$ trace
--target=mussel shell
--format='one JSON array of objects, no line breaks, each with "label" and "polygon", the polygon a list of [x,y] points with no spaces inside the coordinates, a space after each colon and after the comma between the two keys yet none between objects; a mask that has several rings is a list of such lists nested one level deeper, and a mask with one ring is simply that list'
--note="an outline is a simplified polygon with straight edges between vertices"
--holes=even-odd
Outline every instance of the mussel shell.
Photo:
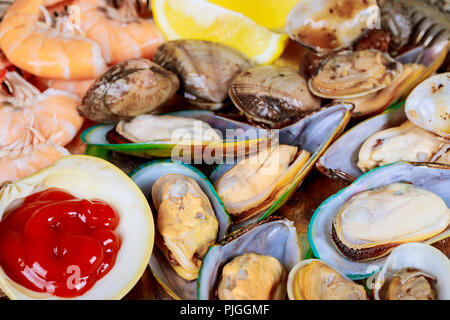
[{"label": "mussel shell", "polygon": [[271,66],[261,66],[249,69],[243,72],[236,77],[232,83],[229,91],[229,95],[235,106],[251,121],[264,123],[274,128],[278,128],[298,120],[307,115],[320,109],[321,100],[310,93],[308,87],[306,79],[295,69],[287,66]]},{"label": "mussel shell", "polygon": [[380,301],[380,292],[385,282],[390,280],[393,274],[398,271],[404,269],[416,269],[425,272],[436,279],[435,287],[438,300],[450,300],[450,260],[439,250],[429,245],[421,243],[408,243],[400,246],[394,249],[386,260],[380,272],[374,276],[375,280],[373,284],[368,280],[368,287],[373,289],[375,299]]},{"label": "mussel shell", "polygon": [[[436,164],[415,164],[404,162],[398,162],[386,166],[375,169],[363,175],[349,186],[338,193],[328,198],[315,212],[310,222],[308,230],[308,239],[315,256],[323,260],[342,272],[352,279],[364,279],[379,271],[381,267],[386,260],[386,257],[366,262],[355,262],[348,259],[342,255],[335,245],[332,239],[332,222],[340,208],[353,196],[361,192],[385,185],[398,182],[410,183],[416,187],[424,189],[434,193],[442,198],[448,207],[450,204],[450,195],[447,191],[450,186],[450,167]],[[436,237],[426,241],[426,243],[435,243],[450,236],[450,230],[448,229]]]},{"label": "mussel shell", "polygon": [[235,77],[241,72],[253,66],[253,62],[249,58],[239,51],[233,48],[223,44],[200,40],[187,39],[185,40],[176,40],[167,42],[161,45],[156,52],[154,57],[154,61],[163,67],[177,74],[181,80],[184,91],[195,96],[195,97],[219,104],[227,98],[228,88]]},{"label": "mussel shell", "polygon": [[121,119],[128,119],[135,116],[152,112],[170,99],[179,88],[179,81],[177,75],[146,59],[132,59],[116,64],[109,69],[92,84],[82,101],[82,105],[78,109],[81,115],[95,122],[107,123],[111,123]]},{"label": "mussel shell", "polygon": [[237,231],[229,236],[221,243],[210,248],[203,261],[198,280],[198,289],[197,294],[199,300],[203,300],[216,299],[215,291],[218,285],[220,278],[221,271],[224,265],[235,257],[247,253],[253,253],[271,256],[279,260],[288,273],[301,258],[301,249],[298,240],[296,229],[292,221],[285,219],[273,219],[271,218],[261,223],[255,224],[247,228]]},{"label": "mussel shell", "polygon": [[[270,136],[270,132],[262,129],[255,131],[253,126],[216,115],[213,112],[200,110],[198,111],[182,111],[170,113],[168,115],[197,119],[208,123],[214,129],[219,130],[225,139],[227,136],[227,130],[233,130],[243,133],[232,140],[230,139],[217,143],[210,144],[192,143],[185,145],[168,142],[156,141],[144,143],[128,143],[118,144],[109,143],[106,138],[107,134],[114,128],[114,125],[96,125],[84,131],[81,137],[83,142],[90,146],[141,157],[148,157],[169,158],[173,156],[186,158],[190,156],[194,157],[197,153],[202,154],[202,150],[206,148],[219,152],[206,160],[213,162],[222,152],[224,157],[228,156],[231,152],[231,156],[242,156],[262,143],[266,143]],[[244,135],[250,129],[258,135],[254,137]]]},{"label": "mussel shell", "polygon": [[404,110],[404,101],[390,108],[381,114],[364,121],[347,131],[328,148],[323,155],[317,162],[317,168],[324,174],[334,179],[339,178],[351,182],[361,176],[363,172],[357,165],[359,157],[359,152],[364,142],[372,135],[377,132],[393,127],[399,126],[407,120]]},{"label": "mussel shell", "polygon": [[[179,174],[187,176],[195,180],[203,191],[208,197],[219,221],[219,231],[217,241],[221,241],[226,235],[230,226],[231,220],[215,190],[206,177],[199,171],[190,165],[179,163],[174,163],[169,160],[155,161],[142,165],[130,174],[131,179],[137,184],[147,198],[150,203],[152,203],[152,188],[154,183],[162,176],[168,174]],[[190,300],[195,298],[197,281],[188,281],[179,276],[171,266],[162,253],[160,249],[155,247],[150,260],[149,265],[155,277],[166,292],[176,299]]]},{"label": "mussel shell", "polygon": [[[299,121],[292,125],[284,128],[279,131],[279,140],[280,144],[293,145],[310,152],[311,157],[293,179],[287,190],[281,197],[273,200],[273,203],[269,209],[252,217],[248,220],[233,226],[236,228],[244,226],[254,222],[263,220],[269,216],[282,206],[297,189],[310,171],[320,156],[335,139],[341,134],[351,117],[353,106],[348,104],[336,104]],[[236,164],[230,163],[218,165],[211,175],[210,180],[214,183],[226,172]]]}]

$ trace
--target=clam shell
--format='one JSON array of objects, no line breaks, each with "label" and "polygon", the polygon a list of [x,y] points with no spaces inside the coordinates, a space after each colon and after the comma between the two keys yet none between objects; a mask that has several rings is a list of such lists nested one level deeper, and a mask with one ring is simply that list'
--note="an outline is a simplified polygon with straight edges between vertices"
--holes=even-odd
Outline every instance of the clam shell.
[{"label": "clam shell", "polygon": [[177,74],[181,80],[182,84],[184,90],[198,98],[217,103],[221,103],[227,98],[228,88],[235,77],[241,72],[253,66],[253,62],[249,58],[239,51],[223,44],[206,41],[190,39],[184,40],[176,40],[167,42],[161,45],[156,52],[154,57],[154,61],[163,67]]},{"label": "clam shell", "polygon": [[[114,125],[100,125],[94,126],[84,131],[81,137],[82,141],[92,147],[97,147],[94,152],[99,153],[98,148],[141,157],[148,157],[169,158],[173,156],[177,159],[181,157],[185,162],[189,161],[198,155],[202,156],[202,161],[214,163],[217,159],[221,159],[228,156],[239,156],[247,153],[262,143],[266,143],[270,137],[270,133],[264,129],[257,130],[252,126],[248,124],[235,121],[216,115],[211,111],[181,111],[168,114],[170,115],[201,120],[209,124],[213,129],[217,129],[225,139],[227,136],[227,130],[235,130],[236,133],[240,132],[236,138],[225,140],[215,143],[205,143],[193,142],[185,144],[176,144],[166,141],[156,141],[144,143],[135,143],[113,144],[109,143],[106,138],[107,134],[114,128]],[[246,135],[249,129],[255,134],[253,135]]]},{"label": "clam shell", "polygon": [[421,243],[404,244],[394,249],[386,260],[380,272],[376,274],[374,283],[368,280],[368,287],[373,289],[375,299],[380,301],[380,291],[385,281],[389,280],[396,271],[408,268],[416,269],[424,272],[434,277],[436,280],[435,288],[437,292],[437,300],[450,300],[450,260],[439,250],[429,245]]},{"label": "clam shell", "polygon": [[318,161],[317,166],[320,171],[331,178],[339,178],[351,182],[360,177],[364,173],[357,165],[361,148],[364,143],[369,137],[378,132],[387,129],[399,126],[408,120],[405,113],[404,101],[391,107],[381,114],[373,117],[362,122],[349,130],[345,133],[329,147]]},{"label": "clam shell", "polygon": [[[299,121],[292,125],[284,128],[279,131],[279,140],[280,144],[293,145],[310,152],[311,156],[304,166],[300,169],[288,188],[281,197],[275,199],[270,208],[246,221],[233,226],[235,228],[241,227],[257,221],[261,221],[269,216],[282,206],[297,189],[310,171],[320,156],[333,140],[341,134],[350,119],[353,106],[348,104],[336,104]],[[226,163],[218,166],[211,175],[210,179],[215,184],[223,174],[233,168],[236,163]]]},{"label": "clam shell", "polygon": [[229,95],[235,106],[251,121],[260,122],[276,128],[281,127],[320,109],[320,99],[312,95],[309,91],[306,80],[296,69],[285,66],[261,66],[249,69],[239,74],[232,83],[229,91]]},{"label": "clam shell", "polygon": [[[386,257],[366,262],[355,262],[348,259],[342,255],[335,245],[332,239],[332,222],[340,208],[355,194],[381,186],[397,182],[404,182],[413,184],[416,187],[424,189],[434,193],[442,198],[445,202],[447,206],[450,206],[450,196],[447,191],[450,184],[450,167],[436,164],[415,164],[404,162],[400,162],[375,169],[363,175],[349,186],[326,200],[315,212],[310,222],[308,230],[308,239],[315,256],[323,260],[342,272],[352,279],[364,279],[379,271],[381,267],[386,260]],[[450,229],[447,230],[435,237],[426,241],[426,243],[434,243],[450,236]]]},{"label": "clam shell", "polygon": [[237,256],[247,253],[253,253],[272,256],[280,261],[288,273],[301,258],[301,251],[298,240],[296,229],[292,221],[285,219],[270,219],[264,222],[250,226],[246,229],[242,229],[226,238],[222,243],[211,247],[203,261],[198,281],[198,300],[204,300],[215,299],[215,293],[220,277],[221,270],[225,264]]},{"label": "clam shell", "polygon": [[[159,161],[155,161],[142,165],[130,174],[131,178],[139,187],[147,198],[150,203],[152,198],[151,194],[154,183],[162,176],[168,174],[179,174],[187,176],[195,180],[203,191],[208,197],[219,221],[219,231],[217,240],[220,241],[226,236],[231,222],[230,218],[212,185],[202,173],[193,167],[186,164],[178,163],[174,163],[169,160],[163,160]],[[197,281],[188,281],[179,276],[170,265],[159,248],[155,248],[149,263],[152,272],[159,283],[167,293],[176,299],[191,300],[196,298]]]}]

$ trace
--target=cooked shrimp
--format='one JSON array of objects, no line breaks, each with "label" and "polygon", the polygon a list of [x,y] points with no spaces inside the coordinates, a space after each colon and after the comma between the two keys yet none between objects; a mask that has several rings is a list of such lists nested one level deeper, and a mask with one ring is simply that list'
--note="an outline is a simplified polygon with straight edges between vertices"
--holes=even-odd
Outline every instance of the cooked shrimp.
[{"label": "cooked shrimp", "polygon": [[80,80],[65,80],[53,79],[39,78],[35,78],[32,83],[36,84],[39,88],[51,88],[68,92],[76,95],[81,98],[83,97],[91,85],[96,79]]},{"label": "cooked shrimp", "polygon": [[95,78],[105,71],[106,65],[99,45],[84,36],[77,22],[77,10],[69,10],[69,16],[57,19],[55,24],[45,8],[58,3],[61,0],[16,0],[7,11],[0,25],[0,47],[10,62],[17,67],[40,77],[62,79],[86,79]]},{"label": "cooked shrimp", "polygon": [[11,146],[0,148],[0,185],[6,181],[13,181],[29,175],[41,169],[51,165],[57,160],[71,154],[63,147],[55,145],[49,142],[45,142],[42,137],[40,137],[38,133],[30,129],[27,134],[21,139],[20,139]]},{"label": "cooked shrimp", "polygon": [[80,103],[80,99],[74,95],[63,91],[49,89],[42,93],[15,72],[8,72],[6,75],[6,83],[9,85],[12,95],[0,95],[0,147],[6,147],[17,141],[30,130],[34,130],[38,132],[46,142],[50,142],[62,146],[68,144],[75,136],[83,124],[83,119],[78,113],[76,108]]},{"label": "cooked shrimp", "polygon": [[99,44],[102,49],[103,55],[107,63],[113,64],[130,59],[137,58],[145,58],[152,59],[157,48],[162,44],[164,40],[153,20],[139,18],[137,10],[135,6],[135,0],[125,0],[119,10],[109,5],[106,0],[76,0],[72,3],[79,6],[81,13],[81,29],[85,32],[86,36]]}]

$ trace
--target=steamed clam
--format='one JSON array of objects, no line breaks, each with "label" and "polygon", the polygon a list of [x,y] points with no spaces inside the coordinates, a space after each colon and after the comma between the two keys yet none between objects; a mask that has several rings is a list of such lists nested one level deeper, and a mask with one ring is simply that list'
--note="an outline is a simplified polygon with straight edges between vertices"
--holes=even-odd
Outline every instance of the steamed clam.
[{"label": "steamed clam", "polygon": [[199,277],[198,298],[202,300],[209,299],[250,299],[254,298],[265,299],[286,299],[286,275],[296,263],[300,261],[301,251],[298,241],[297,233],[292,221],[278,218],[269,218],[263,222],[255,224],[231,234],[221,243],[211,247],[203,261]]},{"label": "steamed clam", "polygon": [[253,62],[242,53],[235,49],[222,44],[207,41],[188,39],[190,40],[177,40],[166,42],[159,47],[155,54],[154,61],[166,69],[176,73],[180,79],[186,98],[193,103],[199,106],[203,106],[215,110],[220,108],[222,103],[228,97],[228,90],[231,83],[236,76],[243,71],[253,66]]},{"label": "steamed clam", "polygon": [[377,300],[450,300],[450,260],[439,250],[427,244],[415,243],[411,243],[402,245],[393,250],[380,271],[375,277],[374,282],[368,281],[369,286],[373,288],[374,296]]},{"label": "steamed clam", "polygon": [[312,259],[302,261],[295,266],[290,272],[288,280],[288,295],[290,300],[367,300],[368,298],[363,286],[355,283],[346,276],[321,260]]},{"label": "steamed clam", "polygon": [[258,66],[260,67],[251,68],[239,74],[232,83],[229,92],[230,97],[237,108],[251,121],[265,124],[273,128],[281,127],[294,122],[310,114],[319,110],[321,106],[320,99],[312,95],[308,88],[306,79],[294,68],[283,66]]},{"label": "steamed clam", "polygon": [[403,183],[393,183],[373,189],[361,192],[346,201],[337,213],[332,226],[332,237],[334,242],[343,255],[352,260],[359,261],[373,260],[387,255],[392,249],[402,243],[428,240],[445,231],[450,225],[450,210],[442,198],[432,192]]},{"label": "steamed clam", "polygon": [[128,119],[140,115],[153,112],[171,98],[179,88],[179,81],[177,75],[146,59],[131,59],[114,65],[95,81],[91,86],[82,101],[82,105],[78,109],[80,114],[85,117],[95,122],[108,123],[112,123],[122,119]]},{"label": "steamed clam", "polygon": [[450,182],[450,172],[448,166],[433,164],[415,164],[404,162],[398,162],[368,172],[337,194],[327,199],[315,212],[308,229],[308,239],[315,256],[330,264],[352,279],[363,279],[379,271],[386,259],[387,254],[403,243],[420,242],[429,244],[438,243],[450,236],[450,212],[448,208],[450,200],[447,190]]},{"label": "steamed clam", "polygon": [[151,162],[140,167],[131,173],[131,177],[141,189],[148,200],[156,209],[156,231],[155,243],[158,247],[154,251],[149,263],[151,269],[156,279],[171,296],[178,299],[195,299],[197,285],[196,281],[201,264],[208,248],[224,238],[227,233],[231,221],[213,187],[204,175],[194,168],[186,164],[174,163],[168,160]]},{"label": "steamed clam", "polygon": [[268,209],[287,189],[299,170],[303,167],[310,157],[310,152],[303,150],[299,150],[297,146],[281,145],[266,148],[251,156],[240,161],[232,168],[223,174],[214,185],[227,210],[234,218],[234,222],[242,222],[260,214]]},{"label": "steamed clam", "polygon": [[324,60],[315,74],[309,81],[309,88],[313,94],[324,98],[337,99],[354,98],[359,97],[376,92],[389,86],[401,73],[403,68],[402,64],[392,59],[389,55],[377,50],[367,49],[368,50],[348,51],[342,51],[334,54]]},{"label": "steamed clam", "polygon": [[359,0],[355,1],[349,0],[344,1],[340,0],[302,0],[292,9],[287,18],[287,30],[291,38],[297,41],[301,44],[323,54],[333,50],[349,46],[363,34],[368,28],[373,28],[380,17],[380,12],[376,0]]}]

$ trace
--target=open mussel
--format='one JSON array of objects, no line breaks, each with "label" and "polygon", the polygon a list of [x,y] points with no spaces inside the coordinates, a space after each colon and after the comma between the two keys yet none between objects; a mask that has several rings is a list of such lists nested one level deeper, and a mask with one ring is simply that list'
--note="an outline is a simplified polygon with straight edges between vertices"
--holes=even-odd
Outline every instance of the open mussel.
[{"label": "open mussel", "polygon": [[310,93],[306,79],[294,68],[282,66],[261,66],[249,69],[239,74],[232,83],[229,91],[229,95],[236,107],[252,122],[262,123],[272,128],[279,128],[297,121],[303,117],[319,110],[321,106],[321,100]]},{"label": "open mussel", "polygon": [[376,0],[360,0],[354,1],[350,0],[346,1],[338,0],[302,0],[292,9],[287,18],[287,30],[291,38],[321,54],[325,53],[352,45],[354,41],[361,37],[367,29],[374,28],[380,17],[380,12]]},{"label": "open mussel", "polygon": [[195,299],[196,282],[202,261],[209,247],[222,240],[227,233],[231,220],[211,184],[202,173],[189,165],[174,163],[168,160],[151,162],[140,167],[132,173],[131,177],[141,189],[148,200],[156,210],[156,231],[155,243],[159,249],[154,251],[149,264],[157,280],[169,294],[178,299]]},{"label": "open mussel", "polygon": [[279,218],[270,218],[263,222],[255,224],[231,234],[219,244],[211,247],[203,261],[199,277],[198,299],[205,300],[213,299],[234,300],[247,300],[252,299],[265,300],[286,298],[286,285],[287,275],[294,266],[301,258],[301,251],[298,241],[296,229],[292,221]]},{"label": "open mussel", "polygon": [[252,222],[266,218],[281,206],[295,192],[312,168],[317,159],[336,136],[340,134],[350,118],[352,106],[347,104],[335,104],[278,131],[277,143],[270,143],[267,148],[256,150],[258,152],[246,158],[237,159],[234,163],[220,164],[211,175],[211,179],[224,203],[231,215],[234,223],[238,226],[246,225]]},{"label": "open mussel", "polygon": [[288,278],[288,282],[287,286],[288,294],[290,300],[368,300],[367,294],[363,286],[356,283],[340,272],[321,260],[313,259],[300,261],[291,271]]},{"label": "open mussel", "polygon": [[82,105],[78,109],[80,114],[85,117],[95,122],[108,123],[112,123],[122,119],[128,119],[140,115],[153,112],[171,98],[179,88],[179,81],[177,75],[146,59],[132,59],[114,65],[95,81],[91,86],[82,101]]},{"label": "open mussel", "polygon": [[184,96],[189,101],[195,105],[213,110],[220,109],[224,101],[228,95],[228,90],[231,83],[236,76],[243,71],[253,66],[253,62],[241,52],[223,44],[206,41],[189,39],[190,40],[176,40],[167,42],[161,45],[156,52],[154,57],[154,61],[166,69],[176,73],[181,81]]},{"label": "open mussel", "polygon": [[315,256],[325,261],[353,279],[365,278],[378,271],[386,260],[385,256],[395,248],[404,243],[414,242],[435,243],[450,236],[450,212],[449,208],[450,200],[447,190],[450,182],[450,172],[448,167],[434,164],[420,165],[403,162],[398,162],[366,173],[351,185],[325,201],[315,212],[308,229],[308,237]]},{"label": "open mussel", "polygon": [[429,245],[420,243],[408,243],[400,246],[394,249],[384,264],[380,272],[373,276],[374,279],[367,279],[368,287],[372,289],[376,300],[450,300],[450,261],[447,256],[437,249]]}]

